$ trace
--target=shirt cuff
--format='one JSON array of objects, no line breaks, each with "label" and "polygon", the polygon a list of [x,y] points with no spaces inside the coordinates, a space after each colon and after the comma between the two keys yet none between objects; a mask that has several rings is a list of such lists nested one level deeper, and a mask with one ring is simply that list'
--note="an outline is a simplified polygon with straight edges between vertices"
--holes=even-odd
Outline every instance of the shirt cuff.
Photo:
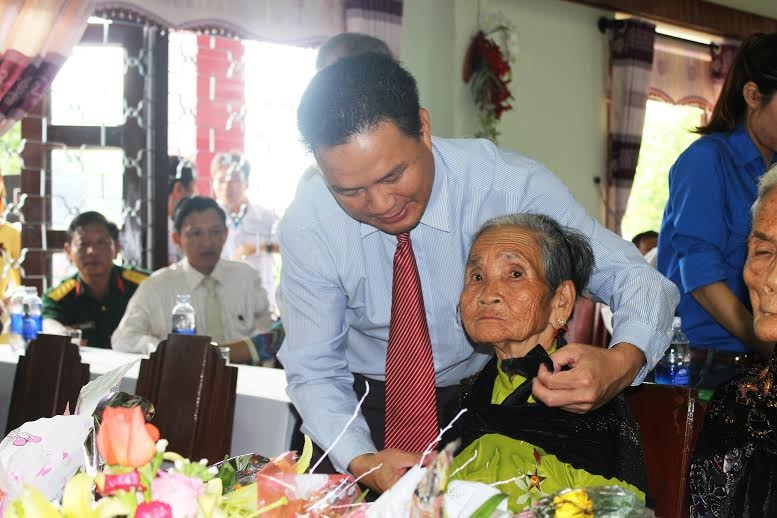
[{"label": "shirt cuff", "polygon": [[335,469],[339,472],[345,474],[349,473],[348,467],[353,460],[360,455],[377,453],[377,449],[370,438],[355,434],[351,434],[345,433],[340,439],[330,453],[329,457]]},{"label": "shirt cuff", "polygon": [[671,325],[668,325],[663,331],[652,328],[644,327],[638,324],[632,322],[614,326],[611,346],[620,343],[628,343],[633,345],[642,351],[645,356],[646,362],[635,378],[631,385],[635,386],[641,384],[645,377],[655,366],[662,357],[669,346],[671,341]]},{"label": "shirt cuff", "polygon": [[683,256],[679,259],[679,269],[683,293],[688,294],[701,287],[709,285],[719,281],[725,281],[728,276],[725,268],[722,262],[720,254],[714,251],[705,251]]},{"label": "shirt cuff", "polygon": [[255,346],[251,338],[247,338],[242,341],[246,344],[249,353],[251,357],[251,365],[259,365],[260,361],[259,355]]}]

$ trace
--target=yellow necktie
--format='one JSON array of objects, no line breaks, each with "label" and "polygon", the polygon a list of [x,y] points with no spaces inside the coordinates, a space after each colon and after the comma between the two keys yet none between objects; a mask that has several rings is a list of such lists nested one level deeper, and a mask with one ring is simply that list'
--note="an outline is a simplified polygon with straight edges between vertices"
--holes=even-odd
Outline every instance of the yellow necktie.
[{"label": "yellow necktie", "polygon": [[203,331],[209,335],[212,340],[220,344],[224,343],[224,328],[221,313],[221,307],[216,285],[217,281],[210,276],[206,276],[203,281],[206,289],[205,308],[205,328]]}]

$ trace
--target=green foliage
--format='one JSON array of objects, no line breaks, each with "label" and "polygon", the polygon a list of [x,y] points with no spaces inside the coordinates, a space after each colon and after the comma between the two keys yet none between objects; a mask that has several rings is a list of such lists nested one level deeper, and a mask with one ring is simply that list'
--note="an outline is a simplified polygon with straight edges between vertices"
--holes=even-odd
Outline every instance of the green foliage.
[{"label": "green foliage", "polygon": [[699,135],[691,131],[701,123],[703,112],[699,107],[675,105],[659,101],[648,100],[639,159],[634,181],[626,212],[621,225],[621,232],[624,238],[628,239],[641,232],[649,230],[659,231],[665,206],[668,196],[668,172],[677,158]]},{"label": "green foliage", "polygon": [[17,121],[0,139],[0,172],[4,175],[16,175],[20,174],[22,166],[22,160],[20,154],[23,148],[21,134],[21,123]]}]

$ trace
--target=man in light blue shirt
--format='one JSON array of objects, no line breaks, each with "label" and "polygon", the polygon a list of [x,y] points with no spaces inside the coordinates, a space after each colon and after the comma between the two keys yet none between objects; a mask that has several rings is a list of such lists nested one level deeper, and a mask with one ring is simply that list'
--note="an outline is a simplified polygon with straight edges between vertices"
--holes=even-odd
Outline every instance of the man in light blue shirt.
[{"label": "man in light blue shirt", "polygon": [[[280,303],[288,335],[279,355],[287,373],[289,395],[303,418],[303,429],[322,448],[330,448],[357,406],[354,373],[380,383],[385,380],[385,362],[391,310],[393,260],[398,234],[409,230],[421,283],[438,387],[453,387],[482,368],[490,357],[470,345],[458,320],[456,308],[472,236],[486,219],[502,214],[520,212],[544,213],[590,237],[597,264],[588,289],[615,309],[613,345],[609,350],[573,343],[551,355],[557,367],[569,365],[572,369],[553,373],[543,369],[532,385],[535,396],[549,405],[583,413],[604,403],[631,383],[639,383],[667,349],[672,317],[679,297],[676,287],[643,261],[635,247],[598,225],[573,198],[564,184],[540,164],[518,154],[502,151],[486,140],[445,140],[431,137],[429,114],[419,107],[415,80],[389,57],[367,54],[344,59],[320,71],[304,93],[298,112],[300,131],[316,157],[323,175],[306,183],[280,223],[280,240],[283,262]],[[329,454],[337,470],[351,472],[374,490],[384,491],[421,457],[419,453],[382,448],[363,416],[359,414]]]}]

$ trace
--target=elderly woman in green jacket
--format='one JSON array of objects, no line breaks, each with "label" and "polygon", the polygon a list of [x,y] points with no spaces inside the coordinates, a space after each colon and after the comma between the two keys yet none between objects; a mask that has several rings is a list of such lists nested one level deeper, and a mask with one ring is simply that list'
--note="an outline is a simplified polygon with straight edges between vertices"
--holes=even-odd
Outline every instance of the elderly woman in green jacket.
[{"label": "elderly woman in green jacket", "polygon": [[484,224],[474,238],[468,259],[460,305],[462,323],[470,339],[477,344],[494,347],[495,357],[480,373],[462,384],[462,406],[468,409],[459,422],[457,431],[465,447],[453,461],[450,472],[453,478],[494,484],[509,497],[508,504],[512,511],[519,511],[543,496],[568,487],[620,485],[644,499],[646,483],[639,430],[620,395],[607,404],[586,414],[575,414],[545,405],[532,397],[532,380],[540,369],[555,369],[549,354],[566,344],[562,335],[578,294],[586,285],[593,267],[593,252],[586,238],[574,230],[563,227],[547,215],[515,214],[492,219]]}]

